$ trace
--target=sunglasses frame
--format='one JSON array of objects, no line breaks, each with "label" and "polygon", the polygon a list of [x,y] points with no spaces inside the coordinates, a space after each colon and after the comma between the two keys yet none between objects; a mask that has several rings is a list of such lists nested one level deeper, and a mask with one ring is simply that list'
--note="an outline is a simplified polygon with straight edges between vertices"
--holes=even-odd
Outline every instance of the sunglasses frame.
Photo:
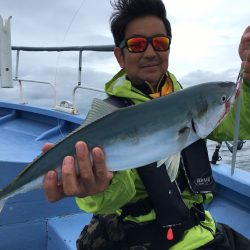
[{"label": "sunglasses frame", "polygon": [[[149,44],[150,43],[155,51],[162,52],[168,51],[170,47],[171,41],[171,37],[169,36],[157,34],[158,35],[150,36],[152,37],[148,37],[141,35],[135,35],[127,38],[122,41],[119,46],[120,49],[124,49],[126,47],[130,53],[141,53],[145,52]],[[142,38],[146,39],[147,43],[145,49],[142,51],[135,52],[130,50],[129,51],[128,43],[127,43],[129,39],[131,39],[132,38]],[[165,50],[159,50],[155,49],[155,48],[153,44],[153,39],[158,37],[162,37],[170,39],[169,40],[169,44],[167,49]]]}]

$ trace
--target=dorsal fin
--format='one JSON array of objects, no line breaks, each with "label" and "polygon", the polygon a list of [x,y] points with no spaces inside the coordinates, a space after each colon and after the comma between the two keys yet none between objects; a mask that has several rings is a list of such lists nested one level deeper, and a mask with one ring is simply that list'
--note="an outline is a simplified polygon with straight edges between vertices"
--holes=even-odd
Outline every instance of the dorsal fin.
[{"label": "dorsal fin", "polygon": [[99,99],[95,98],[94,98],[92,103],[91,106],[90,110],[87,115],[85,120],[83,126],[85,126],[109,114],[110,114],[119,109],[119,108],[111,104]]}]

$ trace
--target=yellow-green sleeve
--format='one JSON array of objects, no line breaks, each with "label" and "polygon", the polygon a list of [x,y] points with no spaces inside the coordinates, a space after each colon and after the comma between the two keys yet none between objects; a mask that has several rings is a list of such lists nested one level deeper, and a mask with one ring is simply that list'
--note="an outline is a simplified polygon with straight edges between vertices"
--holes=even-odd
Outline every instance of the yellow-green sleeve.
[{"label": "yellow-green sleeve", "polygon": [[[250,84],[245,82],[244,82],[242,86],[242,92],[241,97],[242,97],[241,101],[240,122],[239,135],[239,139],[244,140],[249,140],[250,138]],[[228,115],[223,121],[208,137],[208,139],[209,139],[217,141],[233,141],[235,114],[237,102],[238,101],[236,101],[232,109]]]},{"label": "yellow-green sleeve", "polygon": [[113,213],[121,207],[127,203],[135,196],[136,192],[135,185],[134,183],[136,178],[134,172],[131,170],[124,171],[120,171],[115,173],[113,178],[109,186],[105,191],[92,196],[89,196],[85,198],[76,198],[76,202],[80,209],[84,210],[85,212],[99,214],[104,214]]}]

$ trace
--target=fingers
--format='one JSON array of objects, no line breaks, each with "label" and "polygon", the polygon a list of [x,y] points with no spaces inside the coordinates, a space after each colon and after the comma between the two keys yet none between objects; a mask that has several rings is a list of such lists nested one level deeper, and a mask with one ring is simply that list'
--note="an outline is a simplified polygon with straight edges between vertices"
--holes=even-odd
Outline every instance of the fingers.
[{"label": "fingers", "polygon": [[76,157],[78,167],[79,169],[79,174],[81,182],[80,184],[84,186],[85,186],[86,191],[93,189],[93,188],[95,185],[95,178],[93,170],[93,165],[89,151],[86,143],[81,141],[76,143],[76,151],[77,159]]},{"label": "fingers", "polygon": [[[96,184],[95,177],[93,171],[92,161],[91,161],[87,145],[83,142],[76,142],[76,157],[74,158],[69,156],[65,158],[63,163],[62,170],[62,181],[64,189],[65,195],[70,196],[85,197],[89,195],[95,194]],[[77,177],[75,165],[77,167],[79,173]]]},{"label": "fingers", "polygon": [[43,145],[42,148],[42,152],[45,153],[46,152],[54,146],[54,144],[52,143],[47,143]]},{"label": "fingers", "polygon": [[244,32],[242,36],[241,41],[239,47],[239,54],[242,60],[242,63],[241,68],[244,69],[243,76],[244,80],[248,82],[250,82],[250,26],[248,26]]},{"label": "fingers", "polygon": [[[76,152],[76,157],[66,156],[63,161],[62,168],[62,179],[60,183],[58,183],[56,171],[51,171],[45,176],[44,181],[44,186],[46,198],[50,201],[56,201],[66,196],[76,196],[82,198],[90,195],[94,195],[105,190],[108,186],[113,176],[112,172],[108,171],[108,169],[106,165],[104,153],[101,149],[96,147],[92,150],[92,154],[89,152],[87,144],[84,142],[80,141],[75,144]],[[51,148],[54,144],[45,144],[42,149],[44,153]],[[78,171],[76,171],[76,166],[78,167]]]},{"label": "fingers", "polygon": [[247,47],[248,47],[248,46],[250,42],[250,26],[248,26],[245,30],[241,38],[241,42],[240,45]]},{"label": "fingers", "polygon": [[248,26],[245,30],[243,34],[242,39],[250,40],[250,26]]},{"label": "fingers", "polygon": [[241,38],[239,49],[239,53],[242,60],[242,61],[246,61],[247,54],[250,48],[250,26],[248,26],[244,32]]},{"label": "fingers", "polygon": [[246,58],[243,62],[242,60],[241,68],[243,69],[243,79],[248,82],[250,82],[250,46],[249,44],[249,49],[247,51],[249,52],[246,54]]},{"label": "fingers", "polygon": [[[76,158],[77,164],[79,168],[79,175],[76,182],[72,179],[67,183],[71,182],[71,190],[66,194],[72,193],[76,196],[81,197],[85,197],[90,195],[94,195],[105,190],[108,186],[113,175],[108,170],[106,166],[104,154],[101,149],[96,147],[92,150],[92,154],[89,152],[87,144],[84,142],[76,142]],[[69,175],[62,178],[66,178],[70,179],[71,177]],[[65,186],[65,182],[63,182],[64,188]]]},{"label": "fingers", "polygon": [[57,175],[55,171],[49,171],[45,177],[44,176],[43,187],[45,192],[45,196],[46,196],[48,201],[52,202],[57,201],[64,197],[65,195],[63,190],[62,185],[58,184],[58,182]]},{"label": "fingers", "polygon": [[77,196],[79,192],[79,186],[74,164],[74,158],[71,156],[67,156],[66,158],[65,156],[62,166],[62,183],[64,192],[66,196]]},{"label": "fingers", "polygon": [[[61,186],[58,182],[57,173],[54,171],[50,171],[44,176],[43,185],[45,195],[48,201],[53,202],[57,201],[64,197],[65,195],[63,191],[62,184]],[[42,152],[45,153],[55,145],[51,143],[45,143],[42,148]]]},{"label": "fingers", "polygon": [[250,82],[250,49],[249,52],[249,59],[248,59],[249,61],[243,61],[241,65],[241,67],[244,71],[243,72],[243,76],[244,80],[248,81],[249,82]]},{"label": "fingers", "polygon": [[105,161],[105,157],[103,151],[99,148],[95,147],[92,152],[93,154],[94,169],[93,169],[95,177],[96,185],[98,188],[98,190],[96,191],[100,192],[104,191],[109,184],[113,176],[112,172],[108,171]]}]

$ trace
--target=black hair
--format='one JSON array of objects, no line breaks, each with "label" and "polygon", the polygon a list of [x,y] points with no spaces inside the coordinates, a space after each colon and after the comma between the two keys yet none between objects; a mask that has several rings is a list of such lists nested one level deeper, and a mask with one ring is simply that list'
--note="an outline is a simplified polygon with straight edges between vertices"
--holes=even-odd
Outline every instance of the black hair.
[{"label": "black hair", "polygon": [[167,19],[166,10],[164,4],[161,0],[114,0],[114,2],[111,1],[111,4],[114,10],[110,18],[111,27],[111,31],[113,35],[115,44],[118,47],[125,37],[125,30],[129,22],[139,17],[151,16],[155,16],[161,19],[165,25],[166,31],[168,36],[172,37],[170,21]]}]

